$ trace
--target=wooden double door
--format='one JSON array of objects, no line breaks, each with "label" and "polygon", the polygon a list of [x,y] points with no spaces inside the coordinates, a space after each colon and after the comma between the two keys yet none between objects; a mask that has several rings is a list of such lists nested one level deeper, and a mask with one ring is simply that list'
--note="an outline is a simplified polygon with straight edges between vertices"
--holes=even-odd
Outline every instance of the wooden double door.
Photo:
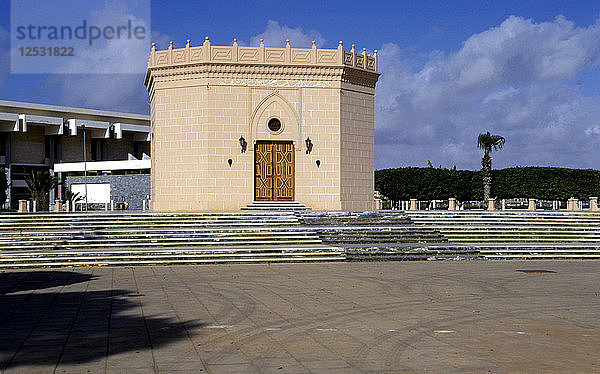
[{"label": "wooden double door", "polygon": [[293,201],[295,180],[294,169],[294,147],[292,142],[258,141],[255,147],[255,201]]}]

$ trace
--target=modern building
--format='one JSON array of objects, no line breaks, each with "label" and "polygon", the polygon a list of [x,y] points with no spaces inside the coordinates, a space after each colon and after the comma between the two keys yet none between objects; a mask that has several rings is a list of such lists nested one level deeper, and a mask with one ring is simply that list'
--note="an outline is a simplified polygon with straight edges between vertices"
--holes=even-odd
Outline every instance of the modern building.
[{"label": "modern building", "polygon": [[[96,110],[6,101],[0,101],[0,164],[4,165],[8,178],[7,207],[16,208],[19,199],[30,199],[30,194],[24,178],[34,170],[47,170],[53,175],[57,175],[74,191],[81,192],[88,189],[88,203],[102,204],[127,202],[130,208],[141,208],[150,193],[150,116]],[[51,192],[50,201],[62,196],[62,186]]]},{"label": "modern building", "polygon": [[374,104],[375,86],[379,76],[377,51],[372,55],[352,49],[345,50],[341,41],[337,49],[317,49],[314,43],[311,49],[292,48],[289,43],[283,48],[265,47],[262,41],[258,47],[239,46],[235,40],[232,46],[213,46],[207,37],[204,44],[176,49],[171,44],[167,50],[158,51],[153,45],[145,81],[151,101],[152,143],[152,209],[160,211],[177,210],[237,210],[256,201],[296,201],[318,210],[374,210]]}]

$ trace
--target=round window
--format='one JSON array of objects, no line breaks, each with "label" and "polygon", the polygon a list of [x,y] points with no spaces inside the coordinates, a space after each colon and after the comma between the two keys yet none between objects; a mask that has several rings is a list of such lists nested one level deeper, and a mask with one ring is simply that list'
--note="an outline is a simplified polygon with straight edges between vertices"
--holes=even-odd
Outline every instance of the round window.
[{"label": "round window", "polygon": [[282,126],[280,120],[276,118],[273,118],[268,121],[268,127],[270,131],[275,132],[276,132],[280,131]]}]

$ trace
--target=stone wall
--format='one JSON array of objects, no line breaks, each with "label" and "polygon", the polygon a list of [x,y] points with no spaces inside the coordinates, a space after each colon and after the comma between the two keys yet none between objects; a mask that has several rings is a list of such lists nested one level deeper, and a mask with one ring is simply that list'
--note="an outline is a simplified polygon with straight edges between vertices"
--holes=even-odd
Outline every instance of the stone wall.
[{"label": "stone wall", "polygon": [[369,210],[374,209],[374,201],[373,197],[374,189],[374,96],[372,91],[363,89],[357,86],[351,87],[347,84],[341,96],[341,190],[342,210]]},{"label": "stone wall", "polygon": [[13,163],[38,164],[44,164],[45,156],[45,143],[44,128],[40,126],[29,126],[28,131],[25,133],[17,132],[11,133],[11,159]]},{"label": "stone wall", "polygon": [[[143,201],[150,193],[150,174],[132,174],[128,175],[117,175],[95,176],[87,176],[87,185],[95,183],[111,183],[111,199],[114,201],[116,210],[116,204],[124,201],[128,203],[128,209],[143,209]],[[71,184],[80,184],[84,183],[84,176],[70,176],[66,178],[66,183],[69,188]]]},{"label": "stone wall", "polygon": [[[254,146],[258,140],[292,141],[296,150],[295,159],[295,199],[317,210],[338,210],[342,208],[340,200],[340,90],[332,88],[281,88],[276,91],[268,88],[213,85],[202,84],[197,87],[175,88],[167,90],[156,89],[153,99],[155,103],[153,129],[153,210],[235,210],[254,201]],[[268,120],[275,117],[281,120],[282,130],[277,133],[270,132],[267,127]],[[239,142],[241,135],[249,142],[247,153],[241,153]],[[305,140],[309,136],[314,145],[311,155],[305,152]],[[232,165],[228,166],[228,159],[232,159]],[[372,120],[367,126],[372,126]]]},{"label": "stone wall", "polygon": [[129,133],[123,135],[122,139],[106,139],[107,145],[107,153],[105,156],[105,160],[128,160],[128,153],[134,154],[134,147],[133,134]]},{"label": "stone wall", "polygon": [[[80,129],[77,136],[65,136],[61,137],[62,153],[62,162],[82,162],[84,157],[83,156],[83,132],[84,130]],[[86,133],[86,152],[87,160],[90,161],[91,159],[92,141],[91,130],[85,130]]]}]

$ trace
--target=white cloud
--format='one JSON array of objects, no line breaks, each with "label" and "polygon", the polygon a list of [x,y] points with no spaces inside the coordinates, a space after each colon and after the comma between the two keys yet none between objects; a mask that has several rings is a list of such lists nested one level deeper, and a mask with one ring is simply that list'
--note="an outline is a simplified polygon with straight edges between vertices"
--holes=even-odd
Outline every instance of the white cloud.
[{"label": "white cloud", "polygon": [[[49,76],[46,80],[46,85],[60,91],[60,104],[66,105],[109,110],[143,113],[149,113],[148,95],[144,85],[145,70],[151,46],[138,43],[132,43],[126,39],[113,39],[100,42],[96,47],[78,55],[74,60],[68,62],[68,66],[63,66],[63,70],[76,72],[83,71],[95,72],[97,74],[69,74]],[[113,2],[107,2],[104,8],[93,14],[93,21],[99,24],[126,24],[129,19],[137,18],[124,7],[125,3]],[[168,47],[167,37],[158,33],[152,33],[152,40],[156,41],[159,48],[164,48]],[[114,71],[130,71],[126,74],[115,74]],[[131,70],[124,70],[123,66],[128,66]],[[150,29],[149,25],[145,26]]]},{"label": "white cloud", "polygon": [[472,36],[453,54],[434,53],[419,71],[412,71],[410,62],[405,60],[401,49],[396,44],[384,44],[380,51],[380,69],[383,73],[377,88],[376,109],[376,164],[378,168],[406,165],[425,165],[427,160],[450,167],[479,168],[480,155],[475,146],[477,134],[488,130],[507,137],[506,149],[494,155],[496,167],[520,165],[554,165],[576,167],[598,167],[600,138],[600,97],[585,97],[579,88],[569,83],[577,76],[596,67],[600,61],[600,22],[581,29],[561,16],[550,22],[537,23],[523,18],[511,16],[498,26]]},{"label": "white cloud", "polygon": [[314,40],[317,47],[322,46],[325,40],[318,32],[311,30],[305,32],[301,27],[293,28],[284,25],[280,25],[277,21],[269,20],[266,28],[264,32],[251,38],[250,45],[257,45],[260,43],[260,39],[264,39],[263,43],[265,46],[274,47],[284,47],[288,38],[292,47],[303,48],[309,48]]},{"label": "white cloud", "polygon": [[90,74],[88,75],[52,75],[45,80],[46,89],[57,89],[59,94],[59,101],[54,104],[105,110],[140,113],[144,114],[149,113],[148,94],[144,86],[144,74]]}]

